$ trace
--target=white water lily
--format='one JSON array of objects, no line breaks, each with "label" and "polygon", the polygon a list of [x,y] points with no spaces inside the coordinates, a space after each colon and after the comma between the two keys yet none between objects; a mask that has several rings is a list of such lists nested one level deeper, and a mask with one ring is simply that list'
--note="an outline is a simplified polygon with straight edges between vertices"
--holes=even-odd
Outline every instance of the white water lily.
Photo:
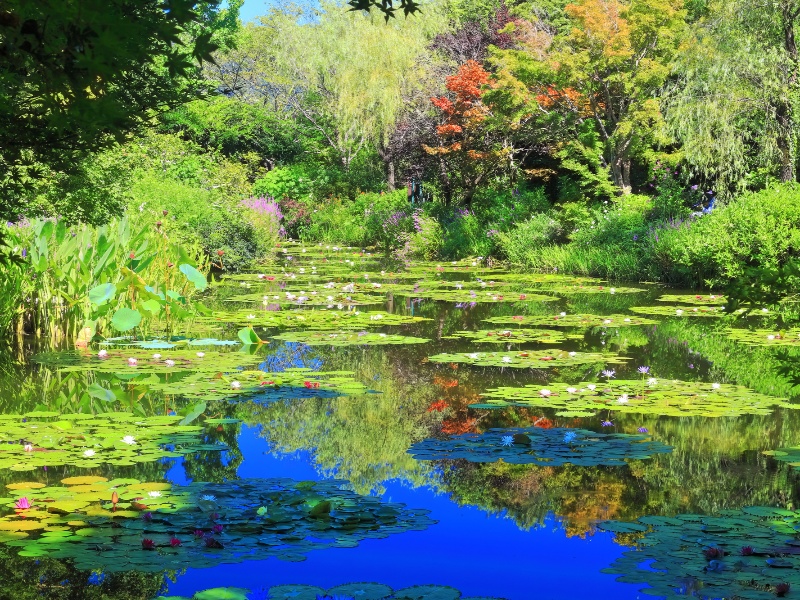
[{"label": "white water lily", "polygon": [[624,322],[631,322],[631,319],[630,318],[626,318],[625,317]]},{"label": "white water lily", "polygon": [[473,353],[466,355],[471,359],[478,359],[478,353]]},{"label": "white water lily", "polygon": [[203,352],[197,352],[196,355],[199,358],[203,358],[205,355],[205,353]]},{"label": "white water lily", "polygon": [[216,499],[217,498],[213,495],[201,495],[200,498],[200,500],[209,501],[215,501]]},{"label": "white water lily", "polygon": [[720,384],[718,383],[712,383],[712,389],[718,389],[720,388]]},{"label": "white water lily", "polygon": [[610,288],[610,293],[613,294],[614,294],[616,290],[614,289],[616,288]]},{"label": "white water lily", "polygon": [[171,367],[175,365],[175,364],[174,360],[169,359],[165,360],[165,366]]},{"label": "white water lily", "polygon": [[606,319],[602,322],[605,324],[609,324],[613,321],[610,319]]},{"label": "white water lily", "polygon": [[620,404],[626,404],[629,402],[629,398],[628,394],[622,394],[616,401]]},{"label": "white water lily", "polygon": [[563,317],[567,316],[567,313],[566,312],[562,312],[561,311],[560,316]]},{"label": "white water lily", "polygon": [[775,335],[771,334],[769,335],[767,335],[767,339],[769,340],[773,340],[777,337]]},{"label": "white water lily", "polygon": [[676,309],[676,315],[680,315],[683,314],[683,310],[681,309]]},{"label": "white water lily", "polygon": [[649,378],[648,380],[648,384],[650,385],[654,385],[657,384],[657,379],[655,378]]},{"label": "white water lily", "polygon": [[573,357],[577,355],[577,352],[573,351],[571,351],[567,354],[571,357]]},{"label": "white water lily", "polygon": [[590,391],[594,391],[596,389],[596,385],[594,384],[588,384],[587,387]]},{"label": "white water lily", "polygon": [[256,319],[254,314],[249,314],[248,316],[247,314],[247,319],[250,320]]},{"label": "white water lily", "polygon": [[241,383],[238,381],[234,380],[233,382],[232,380],[230,385],[232,389],[240,389],[241,387]]},{"label": "white water lily", "polygon": [[107,350],[103,349],[101,349],[98,353],[98,358],[105,358],[109,355],[108,354]]},{"label": "white water lily", "polygon": [[160,353],[156,353],[152,355],[152,358],[157,360],[161,358],[162,355]]},{"label": "white water lily", "polygon": [[572,387],[569,387],[565,389],[568,393],[573,394],[577,392],[578,391],[576,388]]},{"label": "white water lily", "polygon": [[96,454],[95,450],[91,449],[88,449],[83,452],[83,456],[87,457],[88,458],[92,457]]},{"label": "white water lily", "polygon": [[162,496],[162,493],[159,491],[150,491],[149,493],[148,491],[148,496],[152,498],[157,498]]},{"label": "white water lily", "polygon": [[121,441],[126,444],[130,445],[134,445],[137,443],[134,436],[130,435],[127,435],[123,437]]},{"label": "white water lily", "polygon": [[138,364],[138,360],[136,358],[130,357],[132,358],[128,358],[127,362],[129,366],[135,366]]},{"label": "white water lily", "polygon": [[502,357],[502,362],[507,363],[513,362],[512,361],[511,357],[505,356]]},{"label": "white water lily", "polygon": [[548,397],[552,395],[552,392],[548,389],[541,389],[539,392],[540,396],[544,397]]}]

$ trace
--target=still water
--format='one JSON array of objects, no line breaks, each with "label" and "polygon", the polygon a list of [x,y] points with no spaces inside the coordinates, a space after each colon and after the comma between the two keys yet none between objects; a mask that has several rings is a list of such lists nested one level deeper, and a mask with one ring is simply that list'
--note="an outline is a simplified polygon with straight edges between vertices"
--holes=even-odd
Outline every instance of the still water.
[{"label": "still water", "polygon": [[3,362],[0,473],[7,490],[0,527],[4,596],[150,598],[160,595],[206,598],[473,599],[706,597],[711,598],[768,598],[800,594],[800,547],[795,530],[800,457],[787,450],[800,442],[800,413],[791,407],[791,367],[798,335],[768,312],[737,322],[722,313],[724,298],[648,285],[622,285],[552,274],[516,274],[487,266],[483,262],[388,264],[357,249],[288,245],[262,273],[223,277],[206,301],[217,311],[178,338],[119,339],[85,349],[28,347],[6,355]]}]

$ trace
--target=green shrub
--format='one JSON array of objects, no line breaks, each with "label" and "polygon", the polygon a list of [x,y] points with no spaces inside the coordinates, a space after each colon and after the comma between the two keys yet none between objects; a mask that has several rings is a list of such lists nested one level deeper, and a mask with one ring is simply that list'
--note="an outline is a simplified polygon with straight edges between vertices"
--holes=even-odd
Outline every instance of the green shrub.
[{"label": "green shrub", "polygon": [[501,189],[493,188],[488,188],[477,191],[473,199],[472,210],[475,215],[487,230],[509,231],[516,223],[524,221],[535,214],[545,212],[550,209],[550,204],[547,198],[543,187],[529,188],[523,185],[513,189],[508,186]]},{"label": "green shrub", "polygon": [[497,239],[500,251],[511,263],[522,265],[529,264],[528,254],[534,252],[538,252],[542,247],[554,244],[563,235],[563,227],[553,214],[540,213],[519,224],[512,231],[498,234]]},{"label": "green shrub", "polygon": [[253,196],[268,196],[280,201],[286,198],[296,200],[305,199],[311,194],[312,186],[312,177],[306,166],[298,164],[273,169],[253,183]]},{"label": "green shrub", "polygon": [[443,224],[444,232],[444,241],[442,249],[443,255],[448,258],[460,258],[468,256],[489,256],[495,248],[495,239],[498,231],[494,230],[487,231],[479,219],[471,212],[464,210],[456,214],[452,220]]},{"label": "green shrub", "polygon": [[432,260],[438,258],[443,246],[444,231],[440,223],[434,218],[425,216],[422,209],[416,209],[412,215],[414,230],[400,235],[403,245],[397,252],[398,258],[405,261],[412,258],[419,258],[427,260]]}]

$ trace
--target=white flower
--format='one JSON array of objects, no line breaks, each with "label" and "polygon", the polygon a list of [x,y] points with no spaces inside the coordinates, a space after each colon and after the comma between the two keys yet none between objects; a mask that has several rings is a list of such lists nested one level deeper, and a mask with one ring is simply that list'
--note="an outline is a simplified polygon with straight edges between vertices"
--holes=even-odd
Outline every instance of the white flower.
[{"label": "white flower", "polygon": [[684,312],[683,311],[682,309],[676,309],[676,315],[680,315]]},{"label": "white flower", "polygon": [[545,397],[549,397],[552,393],[549,389],[541,389],[539,392],[540,396]]},{"label": "white flower", "polygon": [[571,351],[567,354],[571,357],[573,357],[577,355],[577,352],[573,351]]},{"label": "white flower", "polygon": [[776,336],[772,334],[768,335],[767,334],[767,339],[770,340],[774,340]]},{"label": "white flower", "polygon": [[196,355],[199,358],[203,358],[205,355],[205,353],[203,352],[197,352]]},{"label": "white flower", "polygon": [[616,401],[620,404],[626,404],[629,402],[629,398],[628,394],[622,394]]},{"label": "white flower", "polygon": [[379,333],[379,337],[386,337],[387,334],[383,333]]},{"label": "white flower", "polygon": [[232,389],[240,389],[241,387],[241,383],[238,381],[235,380],[231,382],[230,385]]},{"label": "white flower", "polygon": [[247,314],[247,319],[250,320],[256,319],[254,314],[249,314],[248,316]]},{"label": "white flower", "polygon": [[98,358],[106,358],[108,354],[107,350],[103,349],[98,352]]},{"label": "white flower", "polygon": [[150,491],[149,493],[148,491],[148,496],[152,498],[156,498],[161,497],[162,493],[159,491]]},{"label": "white flower", "polygon": [[456,284],[455,286],[457,290],[461,290],[463,287],[463,285],[461,284]]},{"label": "white flower", "polygon": [[511,357],[507,356],[503,356],[502,358],[502,362],[507,363],[513,362],[512,361]]},{"label": "white flower", "polygon": [[625,317],[624,322],[631,322],[631,319],[630,318],[626,318]]},{"label": "white flower", "polygon": [[718,389],[720,388],[720,384],[718,383],[712,383],[712,389]]},{"label": "white flower", "polygon": [[92,457],[96,454],[95,450],[91,449],[88,449],[83,452],[83,455],[88,458]]},{"label": "white flower", "polygon": [[648,380],[648,384],[651,385],[656,385],[657,383],[657,379],[655,378],[649,378]]},{"label": "white flower", "polygon": [[134,445],[136,444],[135,437],[130,435],[127,435],[123,437],[121,441],[126,444],[130,445]]},{"label": "white flower", "polygon": [[32,452],[33,450],[33,445],[29,443],[26,443],[24,446],[24,451],[27,452]]},{"label": "white flower", "polygon": [[567,316],[567,313],[566,312],[562,312],[561,311],[560,316],[563,317]]},{"label": "white flower", "polygon": [[762,307],[761,312],[766,313],[768,312],[768,309],[767,308],[763,308]]},{"label": "white flower", "polygon": [[573,394],[577,392],[578,391],[576,388],[572,387],[569,387],[565,389],[568,393]]},{"label": "white flower", "polygon": [[596,385],[594,384],[588,384],[587,387],[590,391],[594,391],[596,389]]},{"label": "white flower", "polygon": [[602,322],[605,324],[609,324],[613,321],[610,319],[606,319]]},{"label": "white flower", "polygon": [[610,288],[610,293],[613,294],[614,294],[616,290],[614,289],[616,288]]},{"label": "white flower", "polygon": [[130,358],[128,358],[127,362],[129,366],[136,366],[138,363],[137,359],[132,357]]},{"label": "white flower", "polygon": [[342,308],[343,310],[343,303],[342,305],[341,303],[337,305],[337,308],[341,310]]},{"label": "white flower", "polygon": [[478,359],[478,353],[472,353],[467,355],[469,357],[467,358],[474,359],[472,360]]},{"label": "white flower", "polygon": [[174,360],[169,359],[165,360],[165,366],[171,367],[175,365],[175,364]]},{"label": "white flower", "polygon": [[161,358],[161,354],[160,353],[156,353],[152,355],[152,358],[157,360]]},{"label": "white flower", "polygon": [[214,495],[201,495],[200,498],[200,500],[209,501],[215,501],[216,499]]}]

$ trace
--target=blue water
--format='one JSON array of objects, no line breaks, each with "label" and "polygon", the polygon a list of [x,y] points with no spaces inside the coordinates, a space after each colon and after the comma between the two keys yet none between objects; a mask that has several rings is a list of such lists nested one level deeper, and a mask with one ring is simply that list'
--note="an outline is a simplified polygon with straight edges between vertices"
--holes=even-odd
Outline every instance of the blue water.
[{"label": "blue water", "polygon": [[[555,518],[549,517],[542,528],[523,531],[512,520],[501,515],[490,515],[478,508],[459,506],[446,495],[426,487],[413,489],[396,481],[388,481],[383,497],[388,501],[404,503],[413,508],[427,508],[438,523],[423,531],[411,531],[376,540],[364,540],[355,548],[333,548],[309,553],[306,561],[297,563],[281,561],[273,558],[205,569],[190,569],[168,587],[169,594],[190,596],[199,590],[228,585],[253,589],[284,584],[314,585],[324,588],[359,581],[384,583],[396,589],[423,584],[448,585],[460,589],[464,598],[475,596],[501,597],[511,600],[550,599],[574,597],[627,599],[652,598],[637,591],[638,586],[616,582],[613,575],[602,574],[600,570],[609,566],[625,549],[613,542],[613,534],[598,532],[589,538],[568,537]],[[258,428],[243,427],[238,440],[244,459],[237,473],[239,477],[288,477],[299,480],[318,480],[323,478],[314,467],[312,454],[306,452],[284,455],[270,454],[268,441],[258,435]],[[179,463],[167,474],[175,484],[186,483]]]}]

